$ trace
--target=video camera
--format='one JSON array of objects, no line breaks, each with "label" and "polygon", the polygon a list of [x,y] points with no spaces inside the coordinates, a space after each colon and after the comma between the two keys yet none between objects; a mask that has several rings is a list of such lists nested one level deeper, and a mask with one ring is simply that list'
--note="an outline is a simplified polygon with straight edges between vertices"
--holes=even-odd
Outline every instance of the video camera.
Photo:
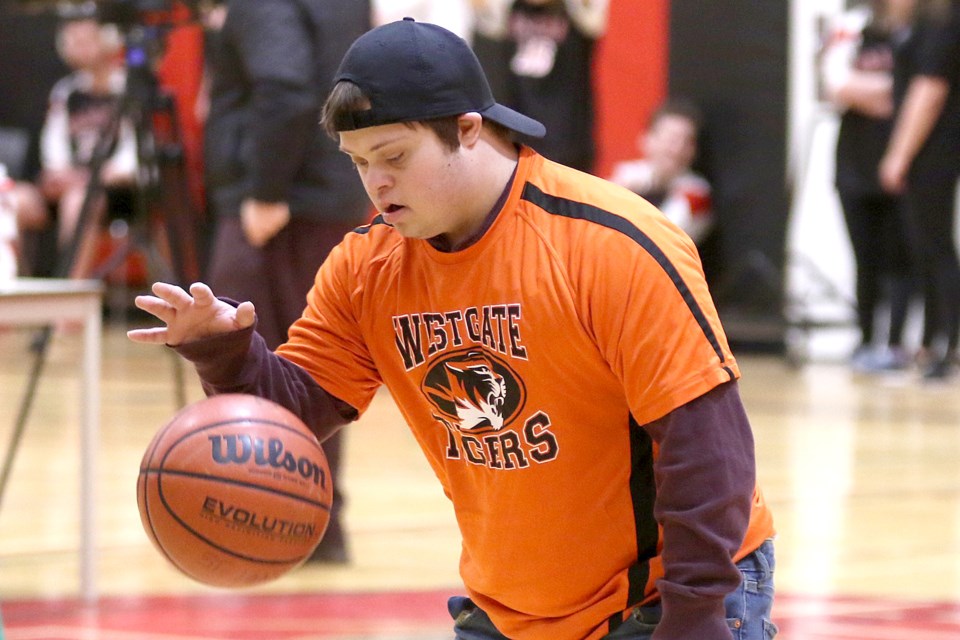
[{"label": "video camera", "polygon": [[173,0],[100,0],[96,2],[97,8],[96,14],[101,22],[116,25],[122,30],[128,27],[145,24],[153,24],[158,20],[169,22],[173,22]]},{"label": "video camera", "polygon": [[125,47],[125,63],[130,73],[130,81],[136,85],[152,78],[143,78],[143,74],[151,74],[150,68],[159,60],[164,51],[166,33],[175,27],[196,22],[201,10],[210,0],[16,0],[10,3],[17,9],[26,13],[41,13],[52,14],[63,20],[92,19],[115,28],[122,39]]},{"label": "video camera", "polygon": [[26,12],[37,12],[52,13],[64,19],[95,18],[101,23],[114,25],[124,32],[138,26],[171,26],[192,20],[197,14],[204,0],[17,0],[11,4]]}]

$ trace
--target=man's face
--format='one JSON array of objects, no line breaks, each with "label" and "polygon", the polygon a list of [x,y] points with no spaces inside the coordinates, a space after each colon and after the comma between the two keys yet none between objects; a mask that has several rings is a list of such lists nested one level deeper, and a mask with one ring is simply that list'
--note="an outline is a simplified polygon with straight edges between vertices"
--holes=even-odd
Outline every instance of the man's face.
[{"label": "man's face", "polygon": [[665,114],[656,121],[645,135],[643,144],[645,156],[656,168],[659,173],[668,176],[673,177],[687,170],[691,164],[695,156],[697,148],[697,132],[695,124],[683,116],[671,114]]},{"label": "man's face", "polygon": [[107,58],[110,54],[105,44],[101,25],[93,20],[79,20],[70,22],[63,26],[60,35],[60,51],[65,62],[74,69],[91,69]]},{"label": "man's face", "polygon": [[385,221],[406,237],[424,239],[444,235],[454,242],[459,241],[472,221],[466,219],[468,209],[460,195],[466,179],[461,149],[450,151],[432,131],[418,124],[413,126],[398,123],[340,132],[340,147],[353,161],[369,197]]}]

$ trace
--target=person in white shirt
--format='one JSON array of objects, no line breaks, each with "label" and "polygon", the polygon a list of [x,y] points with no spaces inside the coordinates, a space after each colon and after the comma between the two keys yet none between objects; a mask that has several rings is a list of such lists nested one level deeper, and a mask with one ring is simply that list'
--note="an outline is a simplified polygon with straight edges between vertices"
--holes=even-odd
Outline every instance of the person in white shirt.
[{"label": "person in white shirt", "polygon": [[706,179],[692,170],[691,166],[696,157],[702,117],[698,108],[685,99],[671,99],[666,101],[653,112],[648,128],[639,136],[637,146],[643,157],[615,163],[609,180],[621,185],[642,196],[660,209],[672,221],[685,231],[698,246],[704,242],[714,227],[714,216],[712,208],[711,187]]},{"label": "person in white shirt", "polygon": [[[95,200],[95,219],[100,220],[107,209],[131,208],[138,161],[136,135],[130,118],[114,118],[125,88],[126,74],[120,55],[122,42],[114,26],[100,24],[92,17],[65,21],[60,28],[57,38],[58,53],[74,71],[56,83],[51,91],[48,109],[40,140],[41,164],[40,187],[47,200],[56,205],[59,244],[62,250],[74,242],[82,206],[90,181],[89,167],[98,144],[105,144],[108,152],[100,174],[105,194]],[[91,224],[77,241],[78,249],[70,268],[71,277],[88,277],[91,273],[95,256],[95,244],[98,225]]]}]

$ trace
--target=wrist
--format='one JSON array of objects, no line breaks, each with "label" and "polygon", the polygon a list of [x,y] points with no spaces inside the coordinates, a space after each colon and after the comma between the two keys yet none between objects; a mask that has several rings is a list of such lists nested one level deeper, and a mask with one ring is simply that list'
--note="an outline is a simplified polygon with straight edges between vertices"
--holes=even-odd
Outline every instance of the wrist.
[{"label": "wrist", "polygon": [[662,617],[653,636],[654,640],[682,640],[692,638],[700,640],[728,640],[732,637],[727,620],[723,596],[700,596],[693,594],[689,588],[680,587],[661,580],[657,584],[661,597]]}]

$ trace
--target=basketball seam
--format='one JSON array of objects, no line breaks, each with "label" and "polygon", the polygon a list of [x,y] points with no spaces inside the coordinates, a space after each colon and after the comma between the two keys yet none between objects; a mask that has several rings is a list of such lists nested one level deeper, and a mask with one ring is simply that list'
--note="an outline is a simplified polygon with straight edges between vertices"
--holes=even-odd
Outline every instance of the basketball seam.
[{"label": "basketball seam", "polygon": [[196,537],[211,547],[233,557],[261,564],[276,565],[287,565],[298,564],[303,560],[303,556],[297,556],[291,559],[278,559],[274,560],[245,555],[227,548],[203,535],[187,522],[182,519],[170,506],[163,494],[161,483],[161,474],[158,473],[156,478],[157,484],[157,494],[166,512],[183,527],[183,529]]},{"label": "basketball seam", "polygon": [[[143,497],[144,513],[154,545],[169,562],[185,573],[191,574],[187,569],[174,559],[168,551],[164,548],[153,522],[153,518],[150,507],[149,492],[149,477],[148,470],[153,460],[153,456],[159,447],[162,440],[168,429],[173,422],[172,420],[160,430],[149,445],[147,454],[144,459],[147,461],[147,468],[141,466],[140,474],[143,478]],[[157,487],[159,493],[159,477]]]},{"label": "basketball seam", "polygon": [[169,475],[192,478],[209,480],[241,487],[254,489],[276,494],[315,506],[330,512],[331,505],[272,487],[225,477],[179,470],[160,468],[141,469],[142,473],[157,475],[158,489],[161,475]]}]

